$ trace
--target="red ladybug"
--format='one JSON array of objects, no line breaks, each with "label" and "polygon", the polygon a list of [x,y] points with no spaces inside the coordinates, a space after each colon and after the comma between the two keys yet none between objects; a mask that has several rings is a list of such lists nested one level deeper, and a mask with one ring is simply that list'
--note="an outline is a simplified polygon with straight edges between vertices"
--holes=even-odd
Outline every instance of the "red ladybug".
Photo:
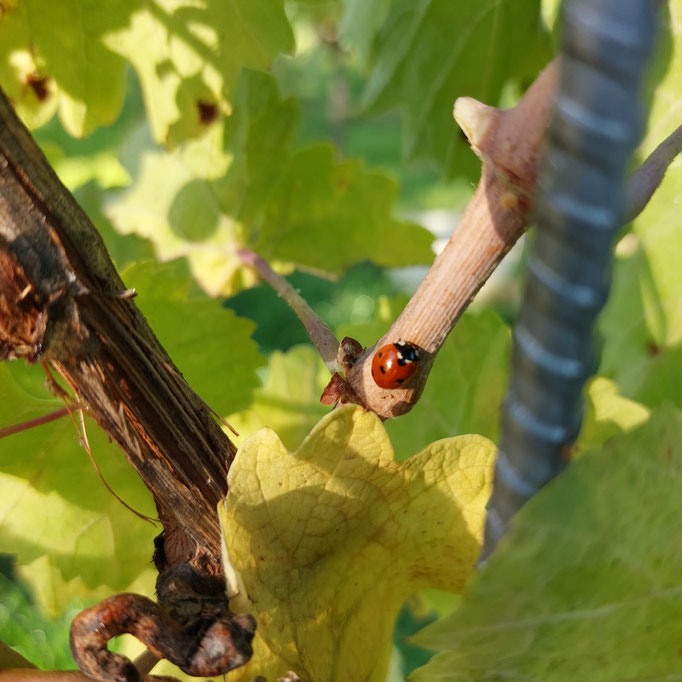
[{"label": "red ladybug", "polygon": [[407,342],[399,341],[392,344],[385,345],[376,352],[372,361],[372,376],[376,384],[381,388],[390,389],[398,388],[412,376],[420,359],[419,351],[417,347]]}]

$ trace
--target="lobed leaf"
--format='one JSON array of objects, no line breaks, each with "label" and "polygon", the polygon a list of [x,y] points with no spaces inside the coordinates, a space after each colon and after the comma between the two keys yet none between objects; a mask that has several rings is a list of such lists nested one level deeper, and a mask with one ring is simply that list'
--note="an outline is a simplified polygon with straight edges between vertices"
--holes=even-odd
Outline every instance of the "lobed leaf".
[{"label": "lobed leaf", "polygon": [[431,262],[431,234],[413,223],[391,217],[391,206],[396,194],[396,184],[379,173],[368,171],[360,161],[338,161],[330,145],[316,145],[297,150],[291,145],[298,113],[294,101],[280,98],[273,78],[259,72],[245,72],[235,95],[236,107],[227,129],[216,123],[206,135],[171,152],[153,150],[143,153],[138,180],[133,188],[108,209],[116,228],[125,234],[133,232],[151,240],[161,261],[185,256],[196,280],[211,295],[229,294],[253,282],[253,276],[243,268],[235,251],[244,246],[257,250],[265,259],[290,269],[293,264],[339,275],[349,264],[368,259],[383,265],[402,265]]},{"label": "lobed leaf", "polygon": [[151,127],[156,140],[172,144],[197,134],[216,116],[230,112],[237,78],[242,67],[268,69],[277,54],[294,50],[293,35],[281,0],[158,0],[151,4],[138,0],[62,0],[53,3],[42,0],[22,0],[0,16],[0,82],[30,126],[45,123],[57,108],[64,127],[74,136],[86,136],[98,126],[111,124],[120,112],[125,89],[126,62],[134,65],[142,86]]},{"label": "lobed leaf", "polygon": [[250,680],[257,674],[272,680],[292,669],[305,680],[385,680],[388,665],[394,620],[405,597],[419,588],[430,586],[461,592],[480,550],[485,505],[489,493],[494,445],[480,436],[465,436],[439,441],[403,463],[395,463],[390,441],[378,417],[349,405],[322,418],[297,451],[291,455],[274,432],[265,428],[243,443],[229,472],[229,494],[219,508],[226,552],[232,567],[238,572],[244,590],[231,606],[254,614],[258,622],[252,662],[232,674],[235,680]]},{"label": "lobed leaf", "polygon": [[[513,0],[461,0],[456,3],[445,0],[392,0],[386,13],[386,0],[372,0],[362,11],[369,19],[387,16],[374,40],[373,66],[365,94],[365,103],[372,111],[400,105],[404,115],[404,149],[409,156],[427,156],[437,159],[449,174],[478,167],[452,119],[453,103],[457,97],[466,95],[491,105],[498,104],[505,84],[532,76],[550,59],[549,40],[540,20],[540,0],[517,2]],[[355,3],[347,2],[346,36],[357,40],[361,50],[368,44],[367,35],[352,18],[358,10]]]},{"label": "lobed leaf", "polygon": [[415,639],[419,645],[441,652],[411,677],[416,681],[517,679],[529,681],[671,679],[682,676],[682,661],[679,652],[682,635],[682,545],[674,540],[678,534],[679,489],[682,482],[682,414],[670,406],[658,409],[644,425],[612,440],[600,451],[587,452],[525,506],[514,521],[508,535],[475,578],[459,609],[451,616],[426,628]]}]

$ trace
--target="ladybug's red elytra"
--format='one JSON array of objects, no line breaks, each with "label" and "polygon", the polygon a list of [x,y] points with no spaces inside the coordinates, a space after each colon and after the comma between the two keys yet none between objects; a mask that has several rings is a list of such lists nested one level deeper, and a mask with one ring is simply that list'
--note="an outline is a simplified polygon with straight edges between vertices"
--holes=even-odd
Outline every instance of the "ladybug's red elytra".
[{"label": "ladybug's red elytra", "polygon": [[418,348],[412,344],[402,341],[391,344],[385,345],[376,352],[372,361],[372,376],[375,382],[379,387],[387,389],[398,388],[413,375],[420,357]]}]

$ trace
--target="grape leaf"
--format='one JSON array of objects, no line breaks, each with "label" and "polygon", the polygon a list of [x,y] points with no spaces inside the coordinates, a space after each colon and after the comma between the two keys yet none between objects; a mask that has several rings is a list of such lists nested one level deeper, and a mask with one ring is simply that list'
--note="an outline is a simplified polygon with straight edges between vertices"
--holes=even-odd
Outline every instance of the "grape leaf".
[{"label": "grape leaf", "polygon": [[150,238],[161,261],[185,255],[195,278],[207,292],[229,294],[253,282],[253,276],[243,268],[235,250],[246,245],[274,263],[297,264],[339,275],[348,264],[369,258],[381,265],[402,265],[431,262],[430,233],[411,222],[397,220],[389,214],[396,191],[395,183],[379,173],[369,171],[358,161],[337,161],[330,145],[316,145],[296,150],[291,145],[298,113],[294,101],[280,98],[273,78],[264,74],[250,71],[242,74],[235,98],[235,112],[224,135],[220,124],[214,125],[206,135],[171,152],[154,150],[144,153],[138,180],[133,188],[107,210],[118,231]]},{"label": "grape leaf", "polygon": [[[78,429],[68,417],[0,440],[0,552],[16,554],[19,575],[29,583],[39,604],[50,613],[57,613],[75,597],[92,600],[135,587],[146,593],[153,592],[153,574],[149,561],[157,528],[136,517],[106,490],[79,441]],[[0,367],[0,383],[3,387],[0,403],[0,424],[5,426],[52,411],[63,405],[36,388],[41,369],[3,363]],[[100,428],[87,420],[87,433],[93,453],[105,479],[121,498],[142,514],[156,515],[151,496],[118,448],[111,444]]]},{"label": "grape leaf", "polygon": [[0,573],[0,671],[13,668],[27,668],[27,661],[42,670],[62,670],[76,667],[68,643],[68,632],[71,621],[82,605],[76,602],[54,619],[38,612],[24,586]]},{"label": "grape leaf", "polygon": [[[443,164],[450,175],[461,166],[477,167],[452,118],[453,101],[460,96],[470,96],[491,105],[498,104],[505,83],[527,78],[538,71],[550,58],[548,37],[541,24],[539,0],[516,2],[512,0],[464,0],[454,3],[449,0],[393,0],[383,27],[374,40],[374,64],[365,94],[365,104],[373,111],[401,105],[404,118],[404,148],[409,156],[431,156]],[[347,37],[359,36],[360,48],[368,42],[365,33],[349,30]],[[371,12],[381,12],[386,0],[373,0]],[[357,11],[353,3],[348,3],[348,12]]]},{"label": "grape leaf", "polygon": [[[680,360],[682,352],[682,281],[679,275],[679,253],[682,248],[682,220],[677,205],[682,174],[682,163],[679,158],[672,165],[651,201],[618,245],[611,297],[604,312],[601,327],[604,338],[604,345],[601,372],[615,379],[627,396],[654,408],[666,399],[682,407]],[[676,128],[680,121],[676,113],[682,102],[682,85],[676,75],[682,67],[682,54],[672,46],[682,38],[682,1],[676,0],[665,5],[658,54],[650,70],[649,97],[653,97],[647,134],[641,146],[641,155],[645,156]]]},{"label": "grape leaf", "polygon": [[355,50],[364,65],[368,62],[371,52],[371,48],[374,37],[386,20],[390,6],[390,0],[343,0],[342,4],[344,9],[339,30],[339,35],[341,42],[344,46]]},{"label": "grape leaf", "polygon": [[241,67],[268,68],[279,52],[290,53],[294,47],[292,30],[284,12],[282,0],[158,0],[152,4],[137,0],[61,0],[55,3],[44,0],[22,0],[14,9],[0,16],[0,82],[30,125],[43,124],[57,107],[64,127],[74,136],[86,136],[98,126],[112,123],[120,111],[124,97],[126,62],[132,63],[139,76],[153,133],[158,141],[174,143],[198,133],[220,113],[230,113],[232,96]]},{"label": "grape leaf", "polygon": [[154,332],[190,385],[216,412],[223,413],[244,409],[251,404],[253,391],[259,384],[256,369],[266,363],[251,336],[255,328],[255,323],[236,314],[200,292],[191,292],[191,281],[183,261],[165,264],[147,261],[128,268],[123,274],[126,285],[134,287],[137,293],[136,303],[147,319]]},{"label": "grape leaf", "polygon": [[393,622],[405,597],[420,587],[432,586],[461,592],[479,552],[495,447],[481,436],[462,436],[437,442],[405,462],[395,463],[389,439],[377,416],[349,405],[322,418],[296,453],[290,454],[273,431],[264,428],[243,444],[229,472],[229,494],[219,509],[227,553],[243,584],[243,592],[230,606],[253,613],[258,622],[252,662],[232,674],[235,680],[251,680],[255,674],[271,679],[292,670],[309,680],[385,680],[390,653]]},{"label": "grape leaf", "polygon": [[679,533],[679,491],[682,480],[682,415],[669,405],[654,412],[646,424],[609,442],[602,451],[591,451],[572,463],[568,470],[527,503],[513,523],[508,536],[478,574],[455,614],[423,630],[415,639],[422,646],[440,651],[428,664],[411,675],[415,681],[516,679],[531,682],[556,682],[580,679],[595,680],[673,679],[682,676],[682,659],[679,654],[682,637],[682,545],[675,540]]},{"label": "grape leaf", "polygon": [[125,89],[125,61],[105,45],[105,35],[117,26],[124,25],[129,15],[138,4],[135,0],[92,2],[85,0],[64,0],[56,3],[43,0],[21,0],[15,9],[4,16],[0,22],[0,82],[29,124],[40,125],[57,109],[65,129],[74,136],[85,136],[98,126],[112,123],[121,110]]},{"label": "grape leaf", "polygon": [[232,105],[232,98],[239,73],[242,68],[268,69],[278,52],[291,53],[294,48],[293,34],[285,14],[282,0],[216,0],[190,1],[162,0],[150,5],[139,1],[127,24],[107,34],[106,43],[111,49],[126,57],[135,66],[141,81],[148,113],[155,139],[173,143],[195,135],[220,112],[230,114]]}]

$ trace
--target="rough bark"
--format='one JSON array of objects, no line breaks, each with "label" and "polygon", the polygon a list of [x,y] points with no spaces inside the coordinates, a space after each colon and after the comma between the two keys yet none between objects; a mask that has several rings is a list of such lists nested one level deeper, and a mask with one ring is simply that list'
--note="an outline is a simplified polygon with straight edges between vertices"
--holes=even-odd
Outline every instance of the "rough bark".
[{"label": "rough bark", "polygon": [[44,362],[62,377],[78,401],[119,446],[152,493],[165,531],[155,555],[159,569],[186,561],[204,573],[220,575],[220,538],[215,506],[226,493],[226,474],[236,450],[216,422],[208,406],[193,392],[160,344],[126,290],[95,227],[57,177],[28,131],[16,116],[5,96],[0,92],[0,359],[25,358],[29,363]]}]

